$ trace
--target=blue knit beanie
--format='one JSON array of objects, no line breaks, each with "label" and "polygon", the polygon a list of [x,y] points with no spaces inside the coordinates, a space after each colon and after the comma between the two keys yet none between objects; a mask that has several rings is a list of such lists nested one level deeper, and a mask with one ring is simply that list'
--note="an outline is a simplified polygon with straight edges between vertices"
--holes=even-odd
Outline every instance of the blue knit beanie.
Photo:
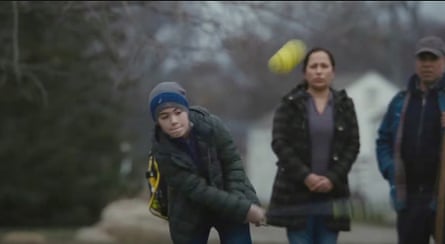
[{"label": "blue knit beanie", "polygon": [[149,96],[149,101],[150,111],[152,116],[152,120],[156,122],[160,111],[165,108],[170,107],[178,107],[187,111],[189,110],[189,105],[186,97],[186,93],[185,89],[180,86],[177,82],[161,82],[152,89]]}]

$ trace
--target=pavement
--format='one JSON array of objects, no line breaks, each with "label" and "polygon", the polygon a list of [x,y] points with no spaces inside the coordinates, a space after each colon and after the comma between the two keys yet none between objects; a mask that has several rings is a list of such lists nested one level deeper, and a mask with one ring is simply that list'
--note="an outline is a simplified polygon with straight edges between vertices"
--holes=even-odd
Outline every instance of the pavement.
[{"label": "pavement", "polygon": [[[345,232],[340,232],[338,242],[338,244],[397,244],[397,235],[395,226],[390,224],[382,225],[369,224],[361,222],[352,222],[351,227],[351,231]],[[252,239],[254,244],[288,244],[285,228],[281,228],[272,226],[261,226],[257,227],[251,223],[251,233]],[[155,235],[151,235],[150,241],[154,241],[156,235],[161,235],[168,240],[168,226],[166,222],[150,215],[150,221],[146,222],[145,223],[149,230],[154,231]],[[219,244],[219,238],[216,230],[212,228],[209,238],[209,244]],[[156,243],[161,244],[158,240]],[[147,242],[151,244],[155,242]],[[161,242],[164,243],[169,243],[167,242]]]},{"label": "pavement", "polygon": [[[168,244],[172,242],[169,237],[168,222],[152,215],[147,210],[146,201],[138,200],[139,201],[131,200],[127,201],[123,200],[112,205],[103,213],[101,225],[105,230],[118,236],[120,234],[126,238],[130,237],[134,239],[137,237],[145,243]],[[351,231],[345,232],[340,232],[338,242],[338,244],[397,244],[397,236],[395,223],[382,225],[353,221],[351,225]],[[272,226],[259,226],[251,225],[251,234],[254,244],[288,244],[285,229]],[[216,230],[212,228],[209,238],[209,244],[220,244]],[[135,243],[133,240],[124,243]]]},{"label": "pavement", "polygon": [[[338,242],[338,244],[397,244],[397,235],[395,226],[387,224],[385,225],[380,225],[368,224],[361,222],[352,222],[351,227],[351,231],[345,232],[340,232]],[[281,228],[272,226],[261,226],[257,227],[251,224],[251,235],[254,244],[288,244],[285,228]],[[150,221],[144,223],[147,234],[149,229],[151,231],[148,243],[164,244],[171,243],[168,236],[168,223],[155,217],[150,216]],[[212,228],[209,238],[209,244],[219,244],[219,238],[216,230]],[[162,239],[163,241],[158,241]]]},{"label": "pavement", "polygon": [[[347,232],[340,232],[338,242],[338,244],[397,244],[397,236],[395,227],[389,226],[379,226],[361,223],[352,223],[351,231]],[[285,229],[271,226],[263,226],[257,227],[251,224],[251,234],[254,243],[275,244],[288,244]],[[216,230],[212,230],[209,240],[217,243],[218,238]]]},{"label": "pavement", "polygon": [[[361,223],[352,223],[351,231],[347,232],[340,232],[338,242],[338,244],[397,244],[397,235],[395,226],[387,225],[376,225]],[[269,226],[256,227],[252,225],[251,232],[254,243],[269,244],[288,244],[286,236],[285,229]],[[432,237],[430,240],[430,244],[434,244]],[[212,237],[215,237],[214,232]]]}]

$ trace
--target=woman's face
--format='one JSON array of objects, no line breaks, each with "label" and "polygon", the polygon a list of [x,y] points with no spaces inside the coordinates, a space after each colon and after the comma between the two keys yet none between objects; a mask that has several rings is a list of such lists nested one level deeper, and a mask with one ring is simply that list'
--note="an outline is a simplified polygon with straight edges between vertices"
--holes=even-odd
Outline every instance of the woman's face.
[{"label": "woman's face", "polygon": [[321,90],[329,89],[331,83],[334,78],[335,74],[334,72],[334,68],[327,53],[323,51],[316,51],[310,55],[309,60],[308,58],[308,63],[305,70],[304,77],[308,84],[309,89],[320,91]]}]

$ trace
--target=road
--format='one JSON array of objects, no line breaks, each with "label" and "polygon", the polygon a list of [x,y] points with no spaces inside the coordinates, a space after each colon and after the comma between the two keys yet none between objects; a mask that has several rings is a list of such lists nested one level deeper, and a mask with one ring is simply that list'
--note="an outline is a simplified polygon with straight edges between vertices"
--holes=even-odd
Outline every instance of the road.
[{"label": "road", "polygon": [[[388,226],[379,226],[357,223],[353,223],[351,232],[340,232],[338,244],[397,244],[397,237],[396,232],[394,227]],[[286,234],[284,228],[280,228],[269,226],[256,227],[252,225],[251,232],[254,243],[269,244],[287,244]],[[213,229],[210,238],[211,242],[217,243],[217,233]]]}]

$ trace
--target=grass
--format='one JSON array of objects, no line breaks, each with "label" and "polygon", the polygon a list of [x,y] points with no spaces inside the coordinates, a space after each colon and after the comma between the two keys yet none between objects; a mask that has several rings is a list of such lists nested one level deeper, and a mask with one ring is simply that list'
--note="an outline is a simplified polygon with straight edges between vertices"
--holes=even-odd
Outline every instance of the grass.
[{"label": "grass", "polygon": [[381,226],[391,226],[395,224],[389,220],[387,214],[377,209],[373,209],[368,206],[352,201],[352,204],[351,219],[353,222],[362,223]]},{"label": "grass", "polygon": [[46,243],[65,243],[69,244],[80,243],[82,242],[75,242],[74,240],[74,236],[77,230],[78,229],[70,228],[4,228],[0,229],[0,239],[2,240],[7,233],[14,232],[18,231],[33,232],[41,234],[46,238],[48,242]]}]

